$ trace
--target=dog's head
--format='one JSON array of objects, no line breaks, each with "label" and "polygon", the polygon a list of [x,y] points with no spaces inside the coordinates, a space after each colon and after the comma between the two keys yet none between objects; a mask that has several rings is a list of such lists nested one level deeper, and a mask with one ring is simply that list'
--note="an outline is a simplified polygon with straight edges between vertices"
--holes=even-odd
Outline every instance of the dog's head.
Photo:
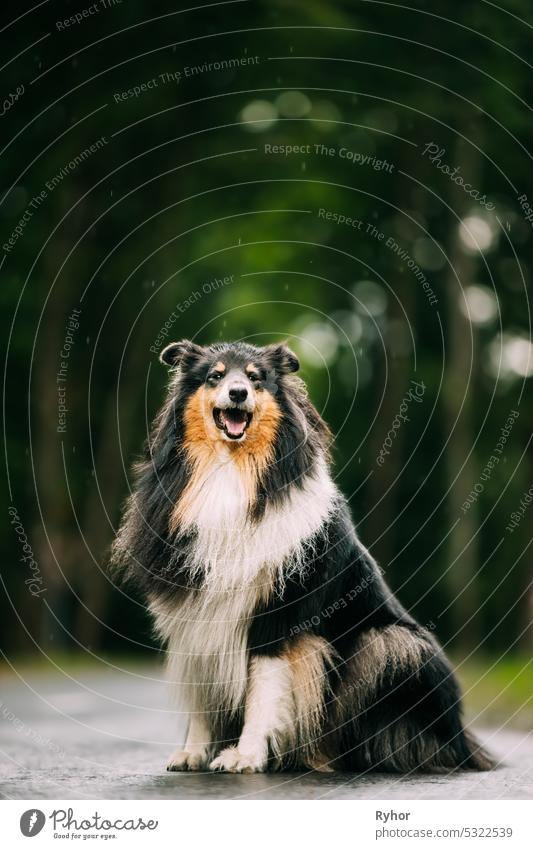
[{"label": "dog's head", "polygon": [[245,443],[248,450],[274,435],[281,413],[277,398],[283,377],[299,370],[298,358],[283,344],[258,347],[243,343],[218,344],[204,347],[186,340],[169,344],[161,353],[160,358],[163,363],[178,369],[180,389],[184,403],[184,420],[188,438],[194,441],[221,441],[236,446]]}]

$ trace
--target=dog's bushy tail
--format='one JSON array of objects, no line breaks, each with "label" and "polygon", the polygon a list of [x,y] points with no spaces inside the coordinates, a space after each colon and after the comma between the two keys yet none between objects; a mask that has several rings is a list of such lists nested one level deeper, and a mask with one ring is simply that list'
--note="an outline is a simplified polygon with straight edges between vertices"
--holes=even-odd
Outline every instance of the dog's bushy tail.
[{"label": "dog's bushy tail", "polygon": [[479,771],[488,771],[494,769],[497,764],[496,760],[479,742],[475,735],[465,728],[464,733],[464,742],[468,755],[464,763],[461,764],[461,768]]}]

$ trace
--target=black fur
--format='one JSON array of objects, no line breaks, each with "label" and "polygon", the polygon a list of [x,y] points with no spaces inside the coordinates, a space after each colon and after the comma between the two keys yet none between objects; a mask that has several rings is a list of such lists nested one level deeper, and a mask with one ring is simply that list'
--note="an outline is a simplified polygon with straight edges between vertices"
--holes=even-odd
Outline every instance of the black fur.
[{"label": "black fur", "polygon": [[[411,617],[385,583],[378,566],[357,538],[345,499],[340,493],[328,521],[304,545],[304,566],[291,575],[291,562],[287,562],[287,577],[274,587],[269,601],[256,609],[249,626],[248,656],[278,656],[301,634],[313,634],[324,639],[334,649],[336,661],[329,673],[324,721],[319,746],[334,768],[361,770],[373,769],[394,771],[490,768],[491,760],[463,729],[459,689],[451,669],[435,639]],[[194,532],[169,531],[169,517],[193,472],[184,445],[183,409],[188,398],[204,383],[213,364],[221,358],[228,367],[243,368],[251,361],[259,366],[259,390],[270,392],[281,409],[281,421],[275,444],[275,459],[260,481],[249,521],[260,522],[269,504],[282,505],[293,487],[302,487],[319,457],[328,457],[329,431],[308,399],[302,382],[292,376],[299,361],[284,345],[259,348],[242,343],[213,345],[205,349],[188,341],[170,344],[161,354],[161,361],[177,369],[170,383],[167,399],[153,426],[142,461],[136,466],[134,487],[114,549],[114,560],[149,596],[177,601],[199,583],[188,574],[186,554],[194,544]],[[411,647],[418,662],[394,663],[386,655],[381,658],[382,668],[370,688],[361,681],[361,663],[369,634],[395,635]],[[227,738],[235,733],[230,719],[218,729]],[[287,756],[284,766],[294,765],[295,759]]]},{"label": "black fur", "polygon": [[[329,720],[324,731],[323,744],[335,769],[399,771],[423,770],[430,771],[458,768],[485,770],[493,765],[491,759],[464,730],[461,721],[461,697],[454,675],[443,653],[429,633],[410,616],[387,586],[377,565],[358,541],[353,529],[347,506],[341,497],[337,511],[327,526],[309,544],[310,556],[306,573],[287,580],[284,590],[275,596],[270,604],[257,611],[250,629],[249,643],[251,654],[277,655],[282,652],[287,641],[304,632],[324,637],[336,650],[339,658],[331,675]],[[357,680],[358,638],[370,629],[381,629],[392,624],[407,629],[424,649],[424,656],[419,668],[385,670],[377,688],[368,694],[365,703],[354,712],[346,698],[346,680]],[[435,738],[435,755],[425,759],[420,736]],[[400,736],[407,742],[397,743]]]}]

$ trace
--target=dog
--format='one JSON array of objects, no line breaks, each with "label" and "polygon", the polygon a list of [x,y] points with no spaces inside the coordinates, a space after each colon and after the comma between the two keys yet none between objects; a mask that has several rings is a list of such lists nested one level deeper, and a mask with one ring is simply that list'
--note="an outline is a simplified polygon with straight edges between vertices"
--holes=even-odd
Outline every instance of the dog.
[{"label": "dog", "polygon": [[462,724],[460,691],[447,659],[433,635],[412,618],[386,584],[380,569],[358,537],[345,499],[333,481],[330,469],[331,432],[309,399],[295,354],[284,344],[258,347],[241,342],[201,346],[188,340],[168,344],[159,359],[172,369],[167,398],[154,422],[113,549],[112,563],[141,588],[167,652],[169,677],[175,683],[180,707],[190,718],[185,746],[172,754],[167,769],[253,773],[270,770],[379,771],[400,773],[490,769],[494,762]]}]

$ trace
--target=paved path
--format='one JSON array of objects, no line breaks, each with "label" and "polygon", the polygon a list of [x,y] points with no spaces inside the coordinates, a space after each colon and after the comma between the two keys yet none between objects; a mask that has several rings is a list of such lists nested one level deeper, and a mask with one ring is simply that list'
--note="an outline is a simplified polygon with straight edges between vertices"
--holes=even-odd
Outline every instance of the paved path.
[{"label": "paved path", "polygon": [[167,773],[164,766],[168,755],[180,740],[177,717],[168,708],[168,697],[159,667],[123,669],[108,667],[103,671],[77,671],[76,675],[27,673],[22,680],[12,675],[0,677],[0,798],[123,799],[246,798],[415,799],[533,798],[533,736],[510,730],[482,730],[478,733],[505,765],[491,773],[477,774],[463,773],[455,776],[393,777],[389,775],[317,774],[226,775],[220,774]]}]

